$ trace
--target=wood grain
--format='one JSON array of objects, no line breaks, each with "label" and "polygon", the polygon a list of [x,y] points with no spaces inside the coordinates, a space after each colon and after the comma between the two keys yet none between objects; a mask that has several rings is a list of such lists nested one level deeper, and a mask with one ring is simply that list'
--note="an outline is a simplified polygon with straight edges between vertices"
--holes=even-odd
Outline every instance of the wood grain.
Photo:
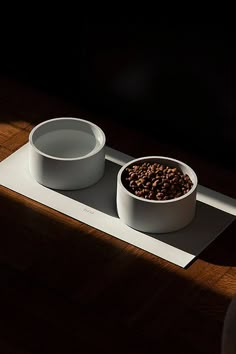
[{"label": "wood grain", "polygon": [[[143,353],[180,354],[220,353],[221,335],[224,318],[227,307],[236,290],[236,261],[234,256],[236,247],[236,229],[235,222],[206,249],[187,269],[183,269],[91,227],[0,186],[0,214],[1,222],[0,245],[0,352],[21,354],[38,353],[99,353],[108,354]],[[78,107],[55,97],[51,97],[21,83],[4,78],[1,82],[0,115],[0,159],[3,159],[27,142],[29,132],[36,123],[55,115],[78,116],[80,111]],[[202,184],[208,185],[212,188],[235,197],[235,173],[229,169],[220,169],[214,179],[209,180],[209,176],[218,169],[217,165],[201,159],[177,147],[173,150],[171,145],[160,144],[158,140],[146,141],[144,137],[117,122],[107,121],[99,117],[86,116],[102,126],[108,134],[108,145],[134,156],[138,156],[156,151],[161,154],[168,154],[174,151],[176,157],[186,160],[198,170]],[[129,137],[124,139],[119,136]]]}]

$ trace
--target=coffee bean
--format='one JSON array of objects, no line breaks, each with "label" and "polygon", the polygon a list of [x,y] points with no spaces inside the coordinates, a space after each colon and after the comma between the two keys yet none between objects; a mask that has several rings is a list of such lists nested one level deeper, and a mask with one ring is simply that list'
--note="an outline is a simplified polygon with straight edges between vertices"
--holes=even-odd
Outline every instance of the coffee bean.
[{"label": "coffee bean", "polygon": [[150,172],[148,176],[150,179],[152,178],[156,178],[154,177],[156,176],[154,172]]},{"label": "coffee bean", "polygon": [[131,175],[130,176],[132,180],[136,180],[138,177],[136,173],[131,173]]},{"label": "coffee bean", "polygon": [[159,180],[155,180],[152,184],[152,185],[154,188],[158,186],[159,182]]},{"label": "coffee bean", "polygon": [[156,194],[158,195],[156,196],[160,197],[164,197],[164,193],[160,192]]},{"label": "coffee bean", "polygon": [[177,184],[179,180],[178,176],[174,177],[172,181],[173,181],[174,184]]}]

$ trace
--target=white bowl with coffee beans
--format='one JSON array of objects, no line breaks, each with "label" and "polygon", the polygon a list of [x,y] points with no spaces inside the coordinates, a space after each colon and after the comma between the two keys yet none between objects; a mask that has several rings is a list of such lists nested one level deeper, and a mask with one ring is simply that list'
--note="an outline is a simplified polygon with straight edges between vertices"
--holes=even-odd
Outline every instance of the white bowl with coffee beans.
[{"label": "white bowl with coffee beans", "polygon": [[161,156],[146,156],[130,161],[122,167],[118,173],[117,180],[117,195],[116,202],[118,215],[122,222],[135,229],[143,232],[152,233],[167,233],[179,230],[190,224],[194,218],[196,207],[196,192],[198,181],[197,175],[193,169],[184,162],[169,157]]}]

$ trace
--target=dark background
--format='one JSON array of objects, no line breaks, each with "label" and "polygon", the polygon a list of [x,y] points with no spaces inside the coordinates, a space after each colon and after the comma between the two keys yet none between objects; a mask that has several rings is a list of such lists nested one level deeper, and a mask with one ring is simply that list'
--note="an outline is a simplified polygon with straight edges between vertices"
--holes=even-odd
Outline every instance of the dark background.
[{"label": "dark background", "polygon": [[76,21],[68,19],[63,22],[56,18],[53,23],[41,22],[40,27],[20,27],[10,31],[2,46],[4,50],[2,72],[41,88],[51,94],[57,95],[80,104],[86,111],[109,120],[115,120],[134,129],[144,131],[147,137],[151,136],[165,143],[174,142],[185,148],[196,151],[200,154],[207,155],[218,161],[234,165],[235,125],[236,62],[235,49],[235,29],[233,16],[220,14],[205,17],[158,15],[150,9],[150,14],[126,15],[81,15]]}]

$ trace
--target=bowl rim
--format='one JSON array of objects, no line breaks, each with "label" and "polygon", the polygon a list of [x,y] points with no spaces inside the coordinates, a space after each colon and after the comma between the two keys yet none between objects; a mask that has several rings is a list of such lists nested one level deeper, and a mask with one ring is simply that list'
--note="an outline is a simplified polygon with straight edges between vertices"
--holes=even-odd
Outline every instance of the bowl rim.
[{"label": "bowl rim", "polygon": [[[187,198],[187,197],[195,192],[198,185],[198,179],[197,175],[193,169],[193,168],[184,162],[180,160],[176,159],[166,156],[150,155],[151,156],[146,156],[133,159],[128,162],[121,167],[118,173],[117,178],[117,182],[124,191],[131,197],[140,201],[155,204],[164,204],[173,203],[181,200]],[[152,200],[139,197],[132,193],[126,188],[122,182],[122,178],[121,178],[123,173],[126,168],[134,163],[151,160],[151,159],[158,160],[158,159],[169,160],[170,162],[174,162],[179,164],[183,166],[187,169],[191,171],[192,175],[194,176],[193,187],[185,194],[179,197],[170,199],[168,200]]]},{"label": "bowl rim", "polygon": [[[51,159],[53,160],[68,161],[73,161],[82,160],[95,155],[103,149],[106,143],[106,137],[104,132],[99,126],[92,122],[88,120],[83,119],[74,117],[60,117],[56,118],[53,118],[42,122],[38,124],[30,131],[29,138],[29,142],[32,147],[41,155]],[[97,129],[99,132],[101,136],[101,143],[94,149],[89,153],[83,156],[70,158],[66,158],[58,157],[51,155],[45,153],[38,149],[33,142],[33,136],[36,131],[42,126],[55,121],[59,121],[62,120],[72,120],[82,122],[87,124]]]}]

